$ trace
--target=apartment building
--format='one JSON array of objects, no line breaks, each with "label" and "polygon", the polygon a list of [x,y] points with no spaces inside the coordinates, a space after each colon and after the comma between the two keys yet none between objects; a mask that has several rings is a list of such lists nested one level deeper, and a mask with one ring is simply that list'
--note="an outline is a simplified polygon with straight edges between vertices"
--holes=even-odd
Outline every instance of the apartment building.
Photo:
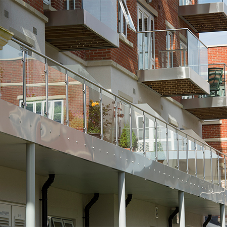
[{"label": "apartment building", "polygon": [[214,226],[210,223],[211,215],[216,218],[216,225],[225,226],[226,184],[226,156],[217,148],[203,139],[203,126],[201,120],[209,120],[219,118],[225,114],[226,96],[215,105],[213,101],[221,97],[211,94],[211,84],[209,80],[208,49],[199,39],[198,32],[226,30],[226,6],[224,2],[201,3],[196,1],[159,0],[0,0],[0,131],[0,180],[1,184],[0,203],[0,225],[5,226],[53,227],[100,226],[148,226],[152,227],[177,226],[183,227]]}]

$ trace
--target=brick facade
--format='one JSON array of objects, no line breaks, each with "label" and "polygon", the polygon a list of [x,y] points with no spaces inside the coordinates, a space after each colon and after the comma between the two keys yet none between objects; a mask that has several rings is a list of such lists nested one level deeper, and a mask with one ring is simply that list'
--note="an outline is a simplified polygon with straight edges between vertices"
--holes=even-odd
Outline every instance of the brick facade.
[{"label": "brick facade", "polygon": [[22,0],[27,3],[33,7],[40,12],[43,13],[43,0]]}]

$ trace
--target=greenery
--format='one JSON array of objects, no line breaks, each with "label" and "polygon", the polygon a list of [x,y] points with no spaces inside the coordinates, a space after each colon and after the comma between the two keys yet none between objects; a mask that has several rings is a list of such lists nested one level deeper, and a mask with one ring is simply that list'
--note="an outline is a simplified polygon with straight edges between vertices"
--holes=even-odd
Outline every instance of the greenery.
[{"label": "greenery", "polygon": [[[100,103],[98,102],[93,102],[93,100],[90,100],[89,107],[88,127],[87,133],[101,133],[101,114]],[[103,114],[103,133],[105,133],[105,131],[110,123],[106,118],[105,120],[105,116],[107,116],[110,109],[110,105],[104,105],[104,103],[102,108]]]},{"label": "greenery", "polygon": [[[120,146],[123,148],[130,148],[130,128],[129,124],[125,124],[120,137],[119,147]],[[137,139],[135,134],[133,130],[132,133],[132,148],[135,149],[137,148]]]}]

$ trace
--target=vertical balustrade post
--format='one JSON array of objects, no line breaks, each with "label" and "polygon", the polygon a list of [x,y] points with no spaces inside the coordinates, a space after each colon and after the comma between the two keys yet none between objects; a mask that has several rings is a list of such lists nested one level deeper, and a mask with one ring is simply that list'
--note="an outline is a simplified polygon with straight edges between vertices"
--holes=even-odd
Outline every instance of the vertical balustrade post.
[{"label": "vertical balustrade post", "polygon": [[177,169],[179,170],[180,163],[179,158],[179,144],[178,131],[176,130],[177,144]]},{"label": "vertical balustrade post", "polygon": [[100,135],[102,141],[103,139],[104,133],[103,128],[104,130],[103,125],[103,116],[104,118],[103,113],[103,107],[102,92],[102,88],[100,88],[100,119],[101,117],[100,122],[101,125],[100,126],[101,130]]},{"label": "vertical balustrade post", "polygon": [[225,189],[226,187],[226,156],[224,154],[224,167],[225,181]]},{"label": "vertical balustrade post", "polygon": [[158,131],[157,126],[157,120],[155,117],[155,161],[159,160],[158,159],[158,151],[157,142],[158,133],[157,129]]},{"label": "vertical balustrade post", "polygon": [[146,124],[145,119],[145,114],[143,110],[143,151],[144,157],[146,153],[145,152],[145,122]]},{"label": "vertical balustrade post", "polygon": [[132,152],[132,105],[130,105],[130,149]]},{"label": "vertical balustrade post", "polygon": [[68,82],[69,84],[68,79],[68,73],[66,69],[65,73],[66,79],[65,77],[66,91],[66,123],[68,127],[69,125],[69,106],[68,91]]},{"label": "vertical balustrade post", "polygon": [[220,187],[220,157],[218,152],[218,184]]},{"label": "vertical balustrade post", "polygon": [[168,126],[166,123],[166,146],[167,160],[167,166],[169,166],[169,150],[168,137]]},{"label": "vertical balustrade post", "polygon": [[202,145],[203,157],[203,165],[204,163],[203,168],[204,168],[203,171],[203,178],[205,181],[205,156],[204,145]]},{"label": "vertical balustrade post", "polygon": [[212,150],[210,147],[210,160],[211,158],[210,162],[211,170],[210,169],[211,173],[210,171],[211,177],[211,183],[213,183],[213,171],[212,158]]},{"label": "vertical balustrade post", "polygon": [[118,145],[118,107],[117,102],[117,98],[115,95],[115,125],[116,129],[115,127],[116,131],[116,145]]},{"label": "vertical balustrade post", "polygon": [[87,133],[87,117],[86,114],[87,116],[86,103],[86,84],[84,79],[83,88],[83,114],[84,128],[84,133]]},{"label": "vertical balustrade post", "polygon": [[23,102],[22,104],[24,109],[26,109],[26,51],[24,47],[22,49],[22,56],[23,72]]},{"label": "vertical balustrade post", "polygon": [[46,90],[46,107],[45,114],[48,119],[49,117],[49,113],[48,112],[49,110],[48,105],[49,107],[48,100],[48,63],[46,57],[45,60],[45,76]]},{"label": "vertical balustrade post", "polygon": [[194,140],[194,144],[195,156],[195,175],[197,178],[197,153],[196,140]]},{"label": "vertical balustrade post", "polygon": [[186,165],[187,163],[186,170],[187,175],[189,172],[189,162],[188,157],[189,159],[188,155],[189,157],[188,150],[188,138],[186,134]]}]

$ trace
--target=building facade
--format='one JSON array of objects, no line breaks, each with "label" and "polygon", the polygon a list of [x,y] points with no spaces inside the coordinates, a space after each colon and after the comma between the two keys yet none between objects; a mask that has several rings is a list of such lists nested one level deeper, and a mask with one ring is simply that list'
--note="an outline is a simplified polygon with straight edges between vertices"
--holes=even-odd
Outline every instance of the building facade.
[{"label": "building facade", "polygon": [[[53,227],[92,226],[147,226],[151,227],[178,226],[182,227],[213,226],[210,222],[210,215],[215,217],[213,222],[225,227],[226,184],[226,157],[223,150],[206,140],[204,123],[200,120],[212,120],[225,115],[225,96],[212,93],[209,70],[216,67],[208,65],[209,50],[199,39],[198,32],[225,30],[226,4],[221,2],[199,4],[197,1],[159,0],[0,0],[0,131],[0,181],[2,186],[0,196],[0,225],[5,226]],[[223,105],[210,106],[216,98],[222,98]],[[204,25],[204,15],[209,22]]]}]

